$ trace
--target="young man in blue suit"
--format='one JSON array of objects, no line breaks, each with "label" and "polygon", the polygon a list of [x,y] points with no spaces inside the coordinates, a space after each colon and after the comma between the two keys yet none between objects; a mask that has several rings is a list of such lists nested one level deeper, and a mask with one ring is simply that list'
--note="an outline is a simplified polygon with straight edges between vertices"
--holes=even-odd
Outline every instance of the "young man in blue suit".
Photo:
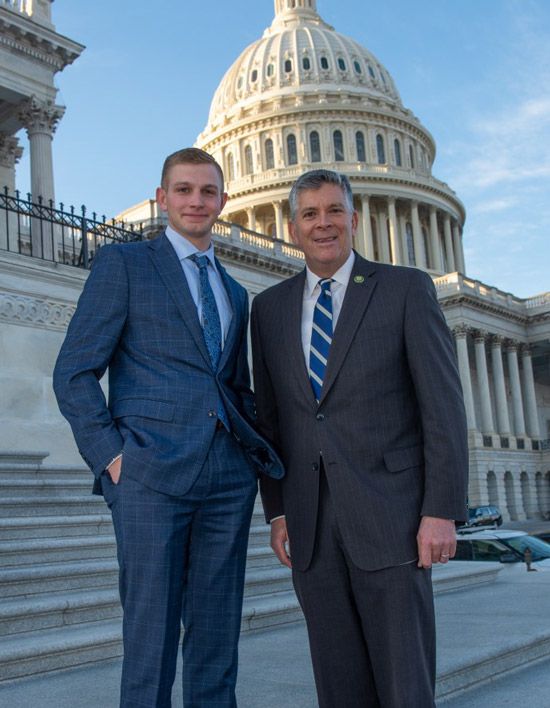
[{"label": "young man in blue suit", "polygon": [[[240,626],[248,533],[257,484],[257,471],[281,477],[283,473],[278,457],[252,427],[254,412],[246,353],[248,301],[246,290],[230,277],[214,256],[211,230],[226,201],[221,168],[210,155],[193,147],[171,154],[165,161],[156,200],[169,219],[165,233],[153,241],[104,246],[98,252],[54,369],[54,386],[61,411],[71,425],[80,453],[95,475],[94,492],[103,494],[111,509],[117,541],[123,621],[124,654],[120,706],[170,707],[180,631],[183,622],[183,695],[186,708],[236,706],[237,646]],[[109,368],[109,395],[107,403],[98,381]]]}]

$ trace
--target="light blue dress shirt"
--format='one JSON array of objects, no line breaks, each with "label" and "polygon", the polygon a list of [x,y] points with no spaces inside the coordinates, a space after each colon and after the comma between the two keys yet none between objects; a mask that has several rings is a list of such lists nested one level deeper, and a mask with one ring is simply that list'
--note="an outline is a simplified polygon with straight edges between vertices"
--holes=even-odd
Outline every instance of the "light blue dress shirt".
[{"label": "light blue dress shirt", "polygon": [[179,259],[193,299],[197,308],[199,320],[202,325],[202,305],[200,296],[199,273],[198,267],[189,257],[194,254],[205,255],[209,260],[208,273],[209,281],[213,291],[220,318],[220,322],[222,330],[222,349],[225,342],[233,314],[230,300],[215,262],[213,244],[205,251],[200,251],[192,244],[168,225],[166,229],[166,236],[174,248]]}]

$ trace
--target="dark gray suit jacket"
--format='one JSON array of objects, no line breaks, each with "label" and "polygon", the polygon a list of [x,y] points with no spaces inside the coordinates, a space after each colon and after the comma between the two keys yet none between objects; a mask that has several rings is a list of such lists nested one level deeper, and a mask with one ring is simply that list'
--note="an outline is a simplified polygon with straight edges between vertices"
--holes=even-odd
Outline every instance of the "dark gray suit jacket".
[{"label": "dark gray suit jacket", "polygon": [[311,560],[315,535],[318,501],[320,456],[321,452],[344,543],[355,565],[369,571],[408,562],[417,557],[416,535],[422,515],[464,520],[466,512],[468,454],[465,412],[452,339],[438,303],[431,277],[417,269],[371,263],[357,255],[332,342],[321,399],[317,406],[309,381],[301,341],[301,320],[305,271],[255,297],[252,309],[252,336],[256,401],[260,428],[282,457],[287,473],[281,482],[262,476],[260,484],[267,519],[285,513],[294,568],[305,571]]}]

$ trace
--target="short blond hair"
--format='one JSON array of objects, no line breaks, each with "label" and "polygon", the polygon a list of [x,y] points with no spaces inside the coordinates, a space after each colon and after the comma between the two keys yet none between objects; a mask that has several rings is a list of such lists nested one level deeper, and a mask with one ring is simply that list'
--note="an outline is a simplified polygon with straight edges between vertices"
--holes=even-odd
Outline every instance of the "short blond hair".
[{"label": "short blond hair", "polygon": [[219,175],[221,183],[221,191],[223,194],[224,188],[224,177],[222,169],[218,162],[208,153],[198,148],[192,147],[188,147],[177,151],[171,154],[165,159],[162,170],[161,179],[161,185],[163,189],[167,189],[168,174],[172,167],[178,164],[210,164],[214,166]]}]

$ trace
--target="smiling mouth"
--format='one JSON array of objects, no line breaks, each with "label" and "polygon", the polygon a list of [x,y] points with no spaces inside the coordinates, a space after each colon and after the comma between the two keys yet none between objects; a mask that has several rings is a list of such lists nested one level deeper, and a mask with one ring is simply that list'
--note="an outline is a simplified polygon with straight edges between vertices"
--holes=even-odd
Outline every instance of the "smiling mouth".
[{"label": "smiling mouth", "polygon": [[337,236],[329,236],[321,238],[315,239],[315,243],[320,244],[326,244],[331,243],[337,240]]}]

